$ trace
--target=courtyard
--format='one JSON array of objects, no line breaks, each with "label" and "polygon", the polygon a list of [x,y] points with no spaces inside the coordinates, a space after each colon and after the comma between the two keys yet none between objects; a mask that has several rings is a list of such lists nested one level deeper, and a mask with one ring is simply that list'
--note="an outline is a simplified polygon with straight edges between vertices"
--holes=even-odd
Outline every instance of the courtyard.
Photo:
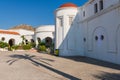
[{"label": "courtyard", "polygon": [[36,51],[13,51],[15,52],[9,51],[1,51],[0,54],[0,80],[119,80],[120,78],[120,66],[115,64],[105,62],[89,58],[85,57],[61,57],[53,56],[48,54],[35,52]]}]

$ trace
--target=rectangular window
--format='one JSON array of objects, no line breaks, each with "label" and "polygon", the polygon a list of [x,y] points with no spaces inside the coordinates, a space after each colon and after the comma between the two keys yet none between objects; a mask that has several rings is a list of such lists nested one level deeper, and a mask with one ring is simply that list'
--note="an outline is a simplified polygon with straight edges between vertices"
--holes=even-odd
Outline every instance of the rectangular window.
[{"label": "rectangular window", "polygon": [[69,25],[71,25],[73,21],[73,16],[69,16]]},{"label": "rectangular window", "polygon": [[62,27],[63,27],[63,17],[59,17],[58,19],[59,23],[59,26]]},{"label": "rectangular window", "polygon": [[83,17],[85,17],[85,11],[83,11]]},{"label": "rectangular window", "polygon": [[94,5],[94,12],[97,13],[98,11],[98,7],[97,3],[95,4]]},{"label": "rectangular window", "polygon": [[100,10],[103,10],[103,0],[100,0],[99,3]]}]

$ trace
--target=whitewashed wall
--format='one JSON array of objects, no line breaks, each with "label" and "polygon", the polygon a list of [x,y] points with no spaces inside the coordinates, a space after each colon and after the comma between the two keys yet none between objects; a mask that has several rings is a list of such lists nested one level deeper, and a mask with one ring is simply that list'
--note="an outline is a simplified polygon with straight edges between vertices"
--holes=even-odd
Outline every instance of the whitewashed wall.
[{"label": "whitewashed wall", "polygon": [[36,28],[35,33],[35,39],[36,43],[38,43],[37,38],[40,38],[42,42],[43,41],[45,41],[43,40],[47,37],[51,37],[50,38],[54,39],[54,35],[55,29],[54,25],[42,25],[44,26],[40,26]]},{"label": "whitewashed wall", "polygon": [[[104,2],[104,8],[102,11],[98,10],[98,13],[94,13],[94,4],[97,3],[98,3],[98,7],[99,5],[99,0],[94,0],[93,2],[89,3],[89,2],[84,5],[83,6],[78,8],[79,12],[72,10],[72,8],[61,9],[57,9],[56,14],[56,49],[60,49],[60,55],[63,56],[82,55],[106,61],[115,63],[120,64],[120,36],[119,38],[120,30],[120,0],[103,0]],[[74,20],[74,22],[72,26],[68,26],[68,20],[67,15],[71,15],[72,14],[76,16]],[[59,16],[63,16],[63,21],[64,25],[63,27],[59,27],[57,16],[58,18]],[[102,41],[101,36],[102,34],[104,37],[104,39]],[[85,16],[83,16],[83,11],[85,11]],[[98,38],[98,40],[95,40],[96,35]],[[84,37],[87,40],[85,41],[84,42]],[[97,8],[99,9],[99,7]]]},{"label": "whitewashed wall", "polygon": [[20,36],[21,35],[17,35],[7,34],[0,34],[0,41],[3,36],[5,38],[4,42],[10,43],[9,42],[10,39],[14,39],[15,41],[16,46],[17,45],[22,42],[22,40]]}]

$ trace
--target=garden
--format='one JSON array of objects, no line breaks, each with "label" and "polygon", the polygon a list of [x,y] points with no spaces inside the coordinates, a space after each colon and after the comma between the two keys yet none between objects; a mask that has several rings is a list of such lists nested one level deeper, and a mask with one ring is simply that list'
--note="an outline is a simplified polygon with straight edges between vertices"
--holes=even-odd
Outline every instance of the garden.
[{"label": "garden", "polygon": [[[54,52],[54,43],[51,41],[44,41],[38,40],[38,44],[36,45],[37,44],[33,41],[29,42],[31,41],[25,40],[27,39],[23,36],[21,36],[22,40],[22,42],[18,45],[14,45],[16,44],[11,45],[1,40],[0,43],[0,50],[3,51],[15,51],[20,50],[18,51],[23,50],[29,50],[33,48],[37,50],[39,52],[51,54],[55,53]],[[56,51],[55,50],[55,52],[56,52]],[[58,53],[58,52],[57,51],[57,53]]]}]

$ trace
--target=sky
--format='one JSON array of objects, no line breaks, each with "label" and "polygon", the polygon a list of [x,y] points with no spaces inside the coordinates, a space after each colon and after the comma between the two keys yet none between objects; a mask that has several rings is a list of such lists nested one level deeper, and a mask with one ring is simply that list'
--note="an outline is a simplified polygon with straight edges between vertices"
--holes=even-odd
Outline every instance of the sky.
[{"label": "sky", "polygon": [[55,13],[54,13],[57,8],[61,5],[65,3],[70,2],[76,4],[78,6],[80,6],[84,4],[89,0],[0,0],[0,29],[8,29],[10,28],[21,24],[25,24],[30,25],[34,27],[37,27],[41,25],[54,25],[55,21],[54,16]]}]

